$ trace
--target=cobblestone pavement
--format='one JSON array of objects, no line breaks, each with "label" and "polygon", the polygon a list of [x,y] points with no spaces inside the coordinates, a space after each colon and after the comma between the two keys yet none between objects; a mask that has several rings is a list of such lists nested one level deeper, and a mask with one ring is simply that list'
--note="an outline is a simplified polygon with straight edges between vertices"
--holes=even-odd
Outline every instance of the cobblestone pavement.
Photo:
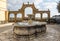
[{"label": "cobblestone pavement", "polygon": [[47,25],[47,32],[46,33],[42,33],[41,35],[41,33],[37,35],[39,36],[35,37],[34,35],[28,38],[29,37],[23,37],[17,38],[13,36],[13,32],[12,29],[9,30],[2,33],[0,33],[0,41],[60,41],[60,31],[59,33],[60,29],[60,25]]}]

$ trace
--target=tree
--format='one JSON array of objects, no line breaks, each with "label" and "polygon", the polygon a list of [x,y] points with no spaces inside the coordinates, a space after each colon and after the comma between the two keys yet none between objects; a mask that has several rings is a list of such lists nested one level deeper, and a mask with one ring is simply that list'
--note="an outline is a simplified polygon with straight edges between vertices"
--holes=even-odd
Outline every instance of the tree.
[{"label": "tree", "polygon": [[57,6],[58,11],[60,14],[60,0]]}]

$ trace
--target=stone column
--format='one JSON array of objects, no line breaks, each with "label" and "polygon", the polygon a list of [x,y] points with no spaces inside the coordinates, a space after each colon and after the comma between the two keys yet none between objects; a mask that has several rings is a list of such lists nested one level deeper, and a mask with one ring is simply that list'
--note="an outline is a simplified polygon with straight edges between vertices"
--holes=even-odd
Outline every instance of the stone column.
[{"label": "stone column", "polygon": [[17,14],[15,12],[14,16],[15,16],[14,20],[16,23],[16,16]]},{"label": "stone column", "polygon": [[41,15],[41,22],[43,18],[42,17],[42,12]]},{"label": "stone column", "polygon": [[10,15],[10,11],[8,14],[8,23],[9,21],[10,17],[9,19]]},{"label": "stone column", "polygon": [[21,13],[22,13],[22,21],[24,18],[24,14],[25,16],[24,11],[23,9]]},{"label": "stone column", "polygon": [[50,17],[50,12],[48,12],[48,20]]},{"label": "stone column", "polygon": [[8,13],[10,12],[6,11],[5,12],[5,21],[8,22]]},{"label": "stone column", "polygon": [[33,9],[34,20],[35,20],[35,17],[36,13]]}]

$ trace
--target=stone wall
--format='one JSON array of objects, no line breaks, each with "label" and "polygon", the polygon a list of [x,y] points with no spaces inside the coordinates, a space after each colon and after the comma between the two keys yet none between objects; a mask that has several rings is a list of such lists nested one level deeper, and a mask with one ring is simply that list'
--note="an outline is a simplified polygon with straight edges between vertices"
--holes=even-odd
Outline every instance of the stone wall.
[{"label": "stone wall", "polygon": [[6,5],[7,7],[6,0],[0,0],[0,21],[5,21],[5,10],[7,10],[6,7],[7,9]]}]

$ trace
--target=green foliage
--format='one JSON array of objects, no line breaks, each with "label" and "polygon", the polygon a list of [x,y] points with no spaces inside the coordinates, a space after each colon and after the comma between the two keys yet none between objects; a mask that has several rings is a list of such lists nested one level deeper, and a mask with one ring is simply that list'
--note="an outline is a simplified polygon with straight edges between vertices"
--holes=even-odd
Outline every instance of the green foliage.
[{"label": "green foliage", "polygon": [[58,11],[60,14],[60,0],[57,6]]}]

